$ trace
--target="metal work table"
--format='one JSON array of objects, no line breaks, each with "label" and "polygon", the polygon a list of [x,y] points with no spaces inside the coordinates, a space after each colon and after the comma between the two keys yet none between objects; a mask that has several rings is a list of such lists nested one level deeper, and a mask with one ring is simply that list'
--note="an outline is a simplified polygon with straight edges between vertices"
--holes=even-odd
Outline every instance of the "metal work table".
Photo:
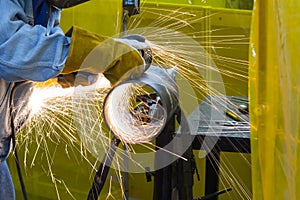
[{"label": "metal work table", "polygon": [[[205,195],[218,192],[219,172],[220,152],[231,152],[250,153],[250,132],[249,117],[248,113],[243,113],[238,110],[238,106],[244,104],[248,104],[248,99],[245,97],[237,97],[228,96],[224,97],[208,97],[198,106],[198,128],[193,145],[193,149],[198,150],[205,150],[207,154],[206,155]],[[239,116],[238,122],[235,120],[226,113],[228,110]]]}]

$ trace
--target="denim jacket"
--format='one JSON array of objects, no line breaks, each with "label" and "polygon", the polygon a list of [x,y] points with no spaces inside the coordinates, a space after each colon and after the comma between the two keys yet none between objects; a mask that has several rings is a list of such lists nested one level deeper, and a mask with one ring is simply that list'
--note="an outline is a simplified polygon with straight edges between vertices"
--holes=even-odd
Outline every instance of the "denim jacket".
[{"label": "denim jacket", "polygon": [[[60,11],[51,7],[47,28],[40,25],[34,25],[32,2],[31,0],[0,0],[0,6],[1,10],[0,15],[0,101],[0,162],[6,159],[10,149],[12,127],[11,126],[11,117],[12,113],[10,108],[13,104],[15,120],[21,118],[17,115],[23,114],[23,108],[26,107],[32,86],[32,81],[44,81],[58,75],[62,69],[67,58],[70,44],[70,38],[66,37],[63,32],[59,27]],[[19,127],[20,123],[15,121],[15,127]]]}]

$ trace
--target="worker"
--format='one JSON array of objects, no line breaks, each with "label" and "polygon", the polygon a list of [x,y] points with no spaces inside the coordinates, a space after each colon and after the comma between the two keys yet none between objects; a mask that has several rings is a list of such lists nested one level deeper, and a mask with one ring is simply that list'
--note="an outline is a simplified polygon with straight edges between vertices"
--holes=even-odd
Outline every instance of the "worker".
[{"label": "worker", "polygon": [[[31,92],[32,85],[34,81],[43,81],[60,76],[75,74],[80,71],[92,74],[103,73],[110,82],[114,84],[125,74],[129,71],[144,65],[144,61],[139,52],[129,45],[122,42],[105,37],[74,26],[65,35],[59,26],[60,12],[64,5],[73,6],[79,2],[81,3],[88,0],[71,0],[67,1],[61,0],[2,0],[0,3],[0,75],[0,199],[11,200],[15,199],[15,193],[12,179],[6,161],[10,151],[13,148],[12,141],[15,132],[17,132],[26,120],[26,116],[23,112]],[[105,42],[105,44],[95,52],[102,62],[92,66],[83,63],[86,57],[98,46]],[[22,120],[21,115],[25,116]],[[135,41],[136,44],[141,41]]]}]

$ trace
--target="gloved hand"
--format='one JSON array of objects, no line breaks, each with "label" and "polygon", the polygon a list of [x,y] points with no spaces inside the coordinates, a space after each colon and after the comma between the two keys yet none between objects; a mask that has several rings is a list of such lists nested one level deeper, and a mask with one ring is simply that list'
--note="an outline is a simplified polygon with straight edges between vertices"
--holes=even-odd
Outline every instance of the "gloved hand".
[{"label": "gloved hand", "polygon": [[146,70],[151,66],[152,62],[152,51],[145,37],[142,36],[137,34],[130,34],[120,38],[114,38],[114,40],[119,41],[137,49],[143,58],[145,62],[145,66]]},{"label": "gloved hand", "polygon": [[[98,34],[92,33],[78,27],[73,26],[71,30],[66,34],[72,38],[69,54],[64,68],[61,74],[64,75],[82,71],[94,74],[103,73],[106,78],[110,81],[113,86],[116,83],[122,78],[132,77],[136,76],[139,77],[150,65],[146,64],[142,56],[142,53],[137,50],[137,48],[143,49],[147,46],[145,42],[136,40],[132,38],[116,39],[106,37]],[[142,36],[138,39],[141,40]]]}]

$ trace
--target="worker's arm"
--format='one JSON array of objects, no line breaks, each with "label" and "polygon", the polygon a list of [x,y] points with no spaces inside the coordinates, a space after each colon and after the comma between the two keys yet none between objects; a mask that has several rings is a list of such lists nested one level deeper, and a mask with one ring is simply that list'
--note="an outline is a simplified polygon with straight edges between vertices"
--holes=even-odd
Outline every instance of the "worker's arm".
[{"label": "worker's arm", "polygon": [[[122,77],[130,75],[139,75],[145,71],[145,63],[140,53],[133,47],[123,42],[84,30],[78,27],[73,27],[69,32],[69,37],[66,37],[58,25],[46,28],[42,26],[38,25],[33,26],[29,24],[30,17],[28,17],[28,1],[16,0],[0,1],[1,10],[0,15],[0,77],[8,81],[17,81],[24,80],[43,81],[55,77],[59,74],[67,74],[82,71],[87,72],[92,74],[103,73],[113,85]],[[52,22],[54,17],[59,18],[59,12],[50,13],[50,19]]]},{"label": "worker's arm", "polygon": [[[32,1],[12,0],[6,0],[4,1],[0,1],[0,9],[1,7],[0,17],[0,77],[8,81],[32,80],[35,81],[43,81],[56,76],[61,72],[66,61],[70,44],[70,38],[66,37],[60,28],[57,26],[52,27],[47,36],[46,33],[47,29],[44,27],[39,25],[33,26],[29,24],[32,20],[32,12],[30,12],[31,6],[27,5]],[[55,15],[59,13],[51,13]]]}]

